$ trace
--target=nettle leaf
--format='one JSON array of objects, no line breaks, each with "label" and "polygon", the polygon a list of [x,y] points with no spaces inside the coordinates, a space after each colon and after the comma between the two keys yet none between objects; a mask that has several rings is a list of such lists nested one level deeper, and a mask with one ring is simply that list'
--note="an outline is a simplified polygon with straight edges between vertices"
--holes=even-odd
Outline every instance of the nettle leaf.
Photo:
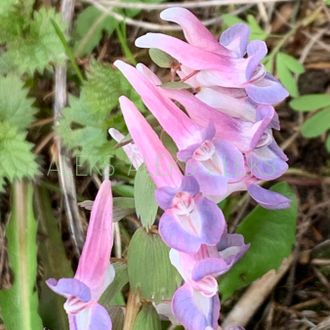
[{"label": "nettle leaf", "polygon": [[175,290],[181,282],[181,279],[174,267],[171,264],[169,258],[169,248],[165,245],[157,234],[147,233],[143,228],[139,228],[134,234],[130,242],[128,249],[128,274],[131,290],[135,291],[139,291],[141,295],[144,299],[151,300],[157,303],[163,300],[170,300]]},{"label": "nettle leaf", "polygon": [[290,105],[294,110],[304,112],[312,111],[324,108],[325,107],[330,106],[330,94],[310,94],[308,95],[304,95],[297,98],[296,98],[290,102]]},{"label": "nettle leaf", "polygon": [[330,107],[329,107],[322,110],[315,114],[310,118],[305,121],[301,129],[303,136],[310,138],[316,137],[322,134],[327,131],[330,127]]},{"label": "nettle leaf", "polygon": [[12,182],[14,180],[19,180],[25,178],[32,178],[38,174],[38,167],[35,160],[35,156],[31,150],[33,145],[26,141],[26,134],[19,132],[12,126],[8,124],[0,122],[0,153],[1,157],[0,170],[0,178],[5,178]]},{"label": "nettle leaf", "polygon": [[94,48],[98,45],[102,37],[103,30],[109,35],[112,34],[119,22],[103,13],[94,6],[88,6],[81,12],[79,14],[76,19],[73,33],[73,37],[75,41],[75,52],[77,56],[83,56],[91,53]]},{"label": "nettle leaf", "polygon": [[120,72],[107,65],[103,65],[93,61],[87,75],[87,81],[83,84],[79,98],[72,96],[69,99],[69,107],[64,110],[57,131],[62,138],[65,145],[74,152],[75,155],[80,157],[81,162],[87,164],[90,169],[97,168],[104,168],[104,166],[109,164],[109,160],[116,152],[115,148],[116,142],[108,140],[108,131],[109,127],[115,127],[121,131],[125,126],[121,115],[111,115],[111,113],[119,104],[118,99],[121,95],[125,95],[131,99],[134,103],[142,104],[138,96]]},{"label": "nettle leaf", "polygon": [[251,244],[248,251],[230,271],[220,278],[219,282],[220,286],[220,291],[224,300],[228,298],[238,289],[246,286],[263,275],[268,271],[279,267],[283,259],[289,256],[295,243],[295,237],[297,213],[297,201],[295,195],[289,186],[285,183],[278,183],[270,189],[283,194],[291,199],[291,204],[290,208],[282,210],[268,210],[258,206],[251,212],[244,219],[237,229],[237,233],[242,234],[246,242]]},{"label": "nettle leaf", "polygon": [[14,276],[14,280],[12,288],[0,291],[0,302],[1,316],[7,330],[20,330],[43,329],[42,322],[38,314],[38,298],[36,289],[37,265],[37,245],[36,241],[37,229],[37,222],[34,216],[33,209],[33,189],[31,184],[26,184],[18,181],[13,187],[13,193],[11,205],[11,216],[8,223],[6,233],[8,250],[9,264]]},{"label": "nettle leaf", "polygon": [[134,192],[135,206],[136,212],[141,221],[142,225],[147,229],[148,229],[152,226],[156,219],[158,207],[157,203],[155,199],[155,185],[147,172],[146,167],[143,165],[139,167],[139,168],[136,174],[134,184]]},{"label": "nettle leaf", "polygon": [[0,122],[5,122],[9,125],[13,125],[17,130],[22,131],[26,129],[32,121],[36,112],[36,108],[32,107],[33,99],[28,98],[28,90],[24,88],[24,84],[18,77],[11,75],[6,76],[8,77],[0,77]]},{"label": "nettle leaf", "polygon": [[153,306],[152,304],[143,304],[143,305],[137,316],[137,317],[134,323],[133,330],[161,330],[162,328],[160,319],[156,310]]},{"label": "nettle leaf", "polygon": [[300,74],[304,72],[304,68],[302,64],[293,57],[285,53],[279,52],[276,57],[276,68],[277,74],[279,78],[284,86],[293,97],[298,97],[299,93],[298,89],[297,80],[293,74]]},{"label": "nettle leaf", "polygon": [[24,21],[20,23],[19,32],[16,36],[5,40],[7,44],[7,56],[11,61],[11,65],[15,67],[20,74],[27,73],[32,75],[36,71],[42,73],[49,66],[50,62],[61,62],[66,58],[65,51],[61,42],[56,34],[51,21],[55,21],[58,26],[63,26],[59,15],[52,9],[41,8],[40,10],[34,12],[32,20],[30,20],[27,16]]}]

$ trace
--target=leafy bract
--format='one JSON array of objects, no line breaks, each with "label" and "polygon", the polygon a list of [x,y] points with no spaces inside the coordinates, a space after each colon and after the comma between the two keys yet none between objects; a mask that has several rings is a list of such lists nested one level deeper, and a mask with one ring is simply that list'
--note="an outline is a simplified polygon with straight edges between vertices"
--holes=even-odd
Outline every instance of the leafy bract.
[{"label": "leafy bract", "polygon": [[304,136],[310,138],[316,137],[322,134],[327,131],[330,127],[330,107],[328,107],[324,109],[313,115],[312,117],[305,121],[302,127],[301,131]]},{"label": "leafy bract", "polygon": [[148,230],[153,224],[155,222],[158,208],[155,198],[155,190],[156,188],[148,173],[147,172],[146,167],[143,165],[139,167],[139,168],[136,174],[134,184],[134,190],[135,206],[136,212],[141,221],[142,225]]},{"label": "leafy bract", "polygon": [[279,267],[283,259],[289,256],[295,242],[295,236],[297,213],[297,201],[294,193],[286,183],[278,183],[270,189],[283,194],[291,199],[291,206],[287,209],[274,211],[265,209],[259,206],[249,213],[238,227],[237,233],[242,234],[246,242],[250,243],[250,247],[246,254],[237,262],[230,271],[220,278],[220,291],[224,300],[231,296],[237,289],[244,287],[260,277],[268,271]]},{"label": "leafy bract", "polygon": [[136,319],[134,323],[133,330],[160,330],[162,329],[161,324],[158,314],[155,308],[150,304],[144,304],[138,314]]},{"label": "leafy bract", "polygon": [[131,290],[135,291],[139,291],[141,296],[146,299],[152,300],[157,303],[163,300],[167,300],[171,299],[173,292],[177,287],[181,280],[177,272],[170,262],[169,257],[169,250],[157,234],[147,233],[143,228],[139,228],[134,234],[130,242],[128,250],[128,274]]}]

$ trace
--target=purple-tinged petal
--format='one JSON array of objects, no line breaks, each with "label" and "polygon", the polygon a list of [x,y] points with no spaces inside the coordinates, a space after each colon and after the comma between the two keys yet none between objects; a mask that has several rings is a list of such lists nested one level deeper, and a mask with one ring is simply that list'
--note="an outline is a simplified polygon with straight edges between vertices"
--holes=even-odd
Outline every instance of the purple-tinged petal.
[{"label": "purple-tinged petal", "polygon": [[186,330],[217,329],[218,325],[218,320],[220,312],[220,301],[217,294],[212,297],[207,297],[203,295],[196,290],[193,289],[191,285],[185,284],[176,291],[172,300],[172,309],[175,316],[178,320],[185,328]]},{"label": "purple-tinged petal", "polygon": [[167,187],[161,187],[156,190],[155,195],[156,200],[160,208],[161,208],[164,210],[168,209],[172,207],[172,202],[174,197],[178,190],[177,188]]},{"label": "purple-tinged petal", "polygon": [[[132,143],[128,143],[122,147],[128,158],[132,164],[135,169],[138,169],[143,163],[143,158],[136,145]],[[125,136],[118,131],[118,130],[114,128],[110,128],[109,131],[110,136],[118,143],[122,142],[125,138]]]},{"label": "purple-tinged petal", "polygon": [[152,84],[157,86],[162,84],[162,82],[155,73],[151,71],[148,67],[141,63],[138,63],[136,66],[136,68],[145,78],[149,80]]},{"label": "purple-tinged petal", "polygon": [[120,105],[128,129],[134,141],[141,153],[143,157],[149,173],[158,188],[163,187],[178,187],[181,183],[182,177],[183,177],[175,161],[167,150],[151,127],[139,111],[131,101],[125,97],[120,97]]},{"label": "purple-tinged petal", "polygon": [[247,69],[246,76],[248,80],[252,79],[263,59],[267,54],[268,51],[267,48],[265,41],[255,40],[249,43],[247,47],[247,51],[249,64],[248,63]]},{"label": "purple-tinged petal", "polygon": [[286,172],[288,168],[288,164],[267,146],[255,149],[246,156],[247,164],[252,174],[257,178],[263,180],[272,180],[278,178]]},{"label": "purple-tinged petal", "polygon": [[250,184],[247,188],[248,192],[253,199],[261,206],[267,209],[284,209],[289,207],[291,202],[291,200],[284,196],[276,192],[270,191],[259,186],[260,185]]},{"label": "purple-tinged petal", "polygon": [[140,72],[130,65],[129,65],[124,62],[117,60],[114,64],[123,74],[129,81],[140,96],[150,111],[156,118],[164,129],[172,138],[179,148],[185,148],[193,143],[195,139],[200,140],[200,136],[199,129],[187,115],[182,111],[169,99],[161,94],[160,90],[145,77],[145,75]]},{"label": "purple-tinged petal", "polygon": [[208,276],[212,276],[217,277],[223,274],[229,270],[231,265],[228,264],[224,259],[218,258],[206,258],[197,263],[197,264],[194,268],[192,274],[192,280],[197,281],[201,281],[204,277]]},{"label": "purple-tinged petal", "polygon": [[167,53],[181,63],[194,70],[213,69],[221,70],[225,74],[229,75],[231,70],[233,67],[232,63],[233,59],[225,56],[219,56],[218,54],[204,50],[195,46],[189,44],[179,39],[160,33],[148,33],[136,39],[135,44],[137,47],[144,48],[157,48]]},{"label": "purple-tinged petal", "polygon": [[247,46],[248,44],[250,32],[248,25],[247,25],[243,23],[239,23],[230,27],[223,32],[220,37],[220,44],[224,46],[229,50],[233,52],[237,57],[241,57],[241,58],[245,55]]},{"label": "purple-tinged petal", "polygon": [[185,174],[193,176],[198,180],[200,187],[201,192],[205,195],[209,197],[214,196],[223,196],[226,194],[228,187],[228,180],[225,176],[213,173],[206,168],[208,167],[203,166],[203,163],[195,160],[196,159],[189,159],[186,164]]},{"label": "purple-tinged petal", "polygon": [[188,43],[199,48],[202,48],[209,51],[229,55],[225,48],[218,44],[214,37],[206,27],[199,21],[197,17],[188,10],[184,8],[180,7],[171,7],[161,12],[160,17],[164,20],[176,23],[180,25],[182,29],[186,39]]},{"label": "purple-tinged petal", "polygon": [[180,251],[188,253],[193,253],[197,252],[202,244],[213,245],[217,244],[225,228],[225,221],[222,212],[215,203],[205,198],[199,196],[194,199],[188,214],[179,214],[173,209],[166,211],[160,219],[159,227],[159,231],[162,238],[167,245]]},{"label": "purple-tinged petal", "polygon": [[74,297],[78,298],[81,301],[86,303],[90,301],[92,297],[90,289],[87,285],[80,281],[76,279],[68,278],[63,278],[59,280],[58,281],[52,278],[51,278],[46,281],[46,283],[51,290],[58,294],[63,296],[67,298]]},{"label": "purple-tinged petal", "polygon": [[284,152],[278,145],[274,139],[273,139],[272,143],[271,143],[268,145],[269,149],[273,152],[279,157],[285,161],[288,161],[288,157],[287,156]]},{"label": "purple-tinged petal", "polygon": [[184,176],[179,190],[182,191],[190,193],[191,195],[195,195],[200,192],[200,188],[198,183],[196,179],[192,176]]},{"label": "purple-tinged petal", "polygon": [[102,294],[109,270],[109,265],[113,241],[112,234],[112,200],[111,183],[109,180],[105,180],[101,185],[93,205],[90,218],[86,239],[75,276],[76,279],[81,281],[86,284],[90,288],[93,298],[97,300],[100,295]]},{"label": "purple-tinged petal", "polygon": [[93,304],[91,306],[76,314],[72,318],[77,330],[112,330],[112,323],[109,315],[105,308],[99,304]]},{"label": "purple-tinged petal", "polygon": [[279,81],[269,74],[267,74],[262,78],[256,81],[247,85],[245,89],[249,97],[255,102],[263,104],[269,104],[273,105],[279,103],[289,96],[287,90],[283,87]]}]

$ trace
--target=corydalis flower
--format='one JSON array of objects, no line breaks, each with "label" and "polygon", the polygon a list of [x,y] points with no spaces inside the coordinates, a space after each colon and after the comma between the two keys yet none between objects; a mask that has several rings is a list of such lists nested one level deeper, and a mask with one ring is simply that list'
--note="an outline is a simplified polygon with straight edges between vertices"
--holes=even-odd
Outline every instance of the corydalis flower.
[{"label": "corydalis flower", "polygon": [[213,36],[191,12],[183,8],[170,8],[165,10],[161,14],[161,18],[165,20],[177,23],[182,27],[187,43],[173,37],[158,33],[148,33],[136,40],[136,46],[143,48],[157,48],[169,54],[179,62],[180,66],[178,73],[181,78],[194,76],[186,81],[195,87],[204,86],[219,86],[243,89],[250,98],[259,103],[270,104],[277,103],[287,97],[288,93],[275,78],[265,72],[264,68],[260,63],[267,53],[267,47],[263,41],[253,41],[248,44],[249,30],[247,26],[243,24],[238,24],[225,31],[220,38],[220,43]]},{"label": "corydalis flower", "polygon": [[199,185],[193,177],[189,176],[183,176],[175,161],[159,139],[153,130],[131,101],[124,97],[120,97],[120,103],[123,115],[130,134],[142,155],[148,171],[156,185],[157,189],[156,195],[159,205],[165,211],[160,220],[159,227],[160,234],[165,243],[169,246],[188,253],[195,252],[199,249],[202,244],[216,245],[220,238],[225,228],[225,221],[222,213],[215,203],[207,199],[201,194]]},{"label": "corydalis flower", "polygon": [[112,234],[112,201],[111,184],[109,180],[105,180],[102,184],[94,202],[89,223],[86,239],[76,272],[74,278],[63,278],[59,280],[49,279],[45,283],[55,292],[67,298],[64,308],[68,315],[70,327],[70,330],[111,330],[112,326],[111,320],[106,310],[97,302],[108,285],[113,281],[114,275],[114,269],[110,262],[110,258],[113,241]]},{"label": "corydalis flower", "polygon": [[188,329],[194,330],[197,329],[216,329],[220,311],[220,303],[218,295],[218,284],[216,278],[228,271],[237,260],[245,253],[249,246],[245,244],[242,236],[237,234],[229,234],[225,231],[221,238],[220,243],[216,246],[210,246],[202,245],[199,251],[194,254],[189,254],[183,253],[174,249],[170,250],[170,258],[171,262],[178,270],[186,283],[176,291],[173,297],[172,304],[172,309],[174,314],[181,323]]}]

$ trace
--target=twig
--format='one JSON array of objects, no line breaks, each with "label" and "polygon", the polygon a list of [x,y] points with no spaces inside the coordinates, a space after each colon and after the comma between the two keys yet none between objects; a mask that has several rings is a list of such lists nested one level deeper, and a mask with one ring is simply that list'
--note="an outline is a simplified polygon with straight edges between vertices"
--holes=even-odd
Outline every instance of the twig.
[{"label": "twig", "polygon": [[198,8],[203,8],[238,4],[236,5],[252,4],[263,3],[286,2],[291,2],[294,0],[217,0],[197,1],[175,2],[167,2],[159,4],[155,3],[133,2],[118,1],[106,0],[94,0],[100,3],[109,7],[130,9],[151,10],[160,10],[172,7]]},{"label": "twig", "polygon": [[[85,2],[89,3],[93,5],[101,11],[112,17],[118,21],[123,22],[129,25],[152,31],[181,31],[181,27],[176,25],[162,24],[151,23],[133,19],[113,11],[111,5],[110,7],[103,4],[96,0],[82,0]],[[220,23],[222,21],[222,17],[215,17],[201,22],[206,26],[208,26]],[[252,5],[251,4],[243,6],[236,10],[231,13],[233,15],[237,15],[249,9]]]},{"label": "twig", "polygon": [[130,291],[128,298],[125,316],[124,325],[123,330],[132,330],[134,325],[135,320],[141,305],[140,297],[138,293],[139,292],[134,293]]},{"label": "twig", "polygon": [[277,271],[272,270],[267,273],[261,278],[254,282],[247,290],[234,307],[223,322],[223,327],[225,328],[231,325],[237,325],[246,326],[249,321],[259,307],[261,305],[289,268],[293,260],[293,255],[291,255],[286,259],[285,259],[280,267]]},{"label": "twig", "polygon": [[[75,250],[76,255],[80,255],[80,250],[83,244],[83,232],[78,209],[75,185],[71,160],[66,150],[62,145],[59,136],[55,140],[57,148],[57,160],[59,171],[59,177],[62,193],[63,191],[65,210],[68,223],[68,227]],[[66,105],[67,99],[67,83],[66,79],[67,67],[66,63],[55,66],[55,81],[54,112],[54,124],[57,125],[61,117],[62,111]],[[72,19],[74,8],[74,0],[63,0],[61,8],[61,12],[63,20],[69,27]]]}]

